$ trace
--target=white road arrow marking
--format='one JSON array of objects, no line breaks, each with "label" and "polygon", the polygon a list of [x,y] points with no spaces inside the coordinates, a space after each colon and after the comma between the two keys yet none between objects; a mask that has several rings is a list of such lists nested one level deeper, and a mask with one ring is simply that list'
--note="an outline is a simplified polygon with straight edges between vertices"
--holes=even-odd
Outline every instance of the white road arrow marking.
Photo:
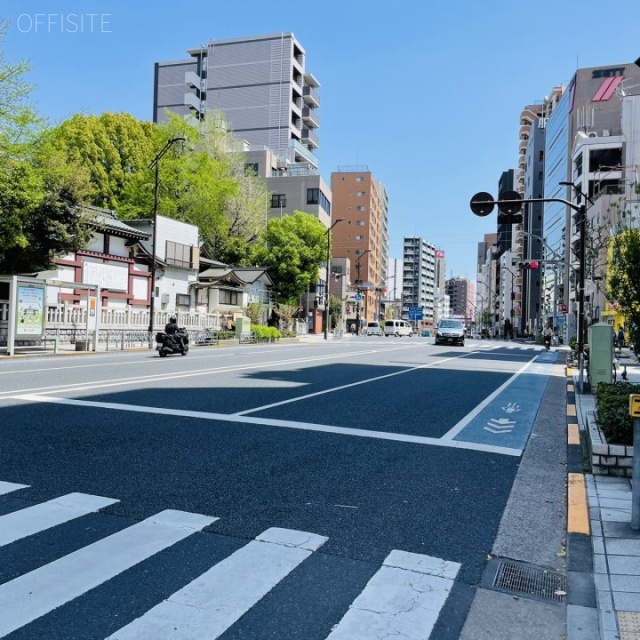
[{"label": "white road arrow marking", "polygon": [[516,421],[509,420],[508,418],[493,418],[486,424],[488,425],[483,428],[493,433],[506,433],[511,432],[516,424]]}]

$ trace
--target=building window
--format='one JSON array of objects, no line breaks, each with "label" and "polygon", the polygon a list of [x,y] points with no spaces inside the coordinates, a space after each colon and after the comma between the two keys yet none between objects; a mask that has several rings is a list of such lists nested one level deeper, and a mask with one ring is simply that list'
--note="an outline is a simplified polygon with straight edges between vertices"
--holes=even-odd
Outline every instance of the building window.
[{"label": "building window", "polygon": [[312,204],[319,205],[329,216],[331,212],[331,206],[329,201],[325,194],[320,189],[316,188],[308,188],[307,191],[307,204]]},{"label": "building window", "polygon": [[357,220],[359,221],[356,221],[356,226],[365,226],[365,221],[361,220]]},{"label": "building window", "polygon": [[366,196],[366,192],[364,191],[358,191],[357,194],[357,196],[362,197]]},{"label": "building window", "polygon": [[286,207],[286,194],[271,194],[271,208],[281,208]]},{"label": "building window", "polygon": [[168,241],[166,242],[166,260],[167,264],[184,268],[192,268],[191,255],[191,246]]},{"label": "building window", "polygon": [[359,206],[357,206],[357,210],[360,211],[365,211],[366,207],[361,205]]},{"label": "building window", "polygon": [[356,235],[355,238],[355,240],[363,240],[365,239],[364,235]]},{"label": "building window", "polygon": [[220,289],[220,304],[233,305],[238,306],[240,299],[240,292],[232,290]]},{"label": "building window", "polygon": [[190,296],[187,294],[176,294],[176,305],[181,306],[189,307],[190,303]]},{"label": "building window", "polygon": [[199,288],[201,289],[197,289],[197,304],[206,304],[208,300],[208,289],[206,288]]},{"label": "building window", "polygon": [[360,176],[356,177],[356,182],[364,182],[364,178],[363,176]]},{"label": "building window", "polygon": [[246,172],[250,175],[257,176],[258,174],[259,168],[259,164],[257,163],[247,163],[246,162],[245,167]]}]

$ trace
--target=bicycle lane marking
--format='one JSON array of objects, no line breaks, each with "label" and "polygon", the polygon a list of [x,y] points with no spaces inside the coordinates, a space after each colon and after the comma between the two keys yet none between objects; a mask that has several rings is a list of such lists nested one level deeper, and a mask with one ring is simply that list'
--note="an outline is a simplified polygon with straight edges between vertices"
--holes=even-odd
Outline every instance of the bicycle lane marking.
[{"label": "bicycle lane marking", "polygon": [[554,361],[548,359],[544,353],[534,358],[482,402],[478,407],[443,436],[443,440],[498,446],[523,451],[527,442],[549,378],[553,371]]}]

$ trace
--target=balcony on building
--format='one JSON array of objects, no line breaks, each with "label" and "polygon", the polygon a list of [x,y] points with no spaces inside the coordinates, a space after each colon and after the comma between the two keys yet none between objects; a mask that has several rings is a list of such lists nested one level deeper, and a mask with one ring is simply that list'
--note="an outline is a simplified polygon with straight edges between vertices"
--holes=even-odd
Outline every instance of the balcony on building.
[{"label": "balcony on building", "polygon": [[203,86],[203,80],[193,71],[186,71],[185,74],[185,84],[195,89],[200,90]]},{"label": "balcony on building", "polygon": [[304,75],[304,80],[306,85],[317,88],[320,87],[320,84],[312,73],[308,72],[307,71]]},{"label": "balcony on building", "polygon": [[302,110],[302,119],[304,123],[310,125],[314,128],[318,128],[320,126],[320,122],[318,117],[317,110],[306,106]]},{"label": "balcony on building", "polygon": [[312,129],[306,128],[301,129],[301,139],[303,143],[311,146],[314,148],[319,148],[319,142],[318,137]]},{"label": "balcony on building", "polygon": [[201,102],[199,98],[195,94],[191,92],[186,92],[184,95],[184,102],[185,106],[187,106],[192,110],[200,114],[201,108]]},{"label": "balcony on building", "polygon": [[308,86],[303,87],[303,98],[306,105],[312,105],[316,107],[320,107],[320,99],[318,94],[314,87]]}]

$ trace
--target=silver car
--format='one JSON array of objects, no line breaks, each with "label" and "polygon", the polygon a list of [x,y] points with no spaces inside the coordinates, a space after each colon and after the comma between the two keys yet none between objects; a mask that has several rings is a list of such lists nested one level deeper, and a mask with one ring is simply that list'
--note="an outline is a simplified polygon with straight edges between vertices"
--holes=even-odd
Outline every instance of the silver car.
[{"label": "silver car", "polygon": [[435,330],[435,345],[450,344],[464,346],[465,334],[465,327],[461,320],[450,318],[446,319],[442,319],[438,324]]}]

